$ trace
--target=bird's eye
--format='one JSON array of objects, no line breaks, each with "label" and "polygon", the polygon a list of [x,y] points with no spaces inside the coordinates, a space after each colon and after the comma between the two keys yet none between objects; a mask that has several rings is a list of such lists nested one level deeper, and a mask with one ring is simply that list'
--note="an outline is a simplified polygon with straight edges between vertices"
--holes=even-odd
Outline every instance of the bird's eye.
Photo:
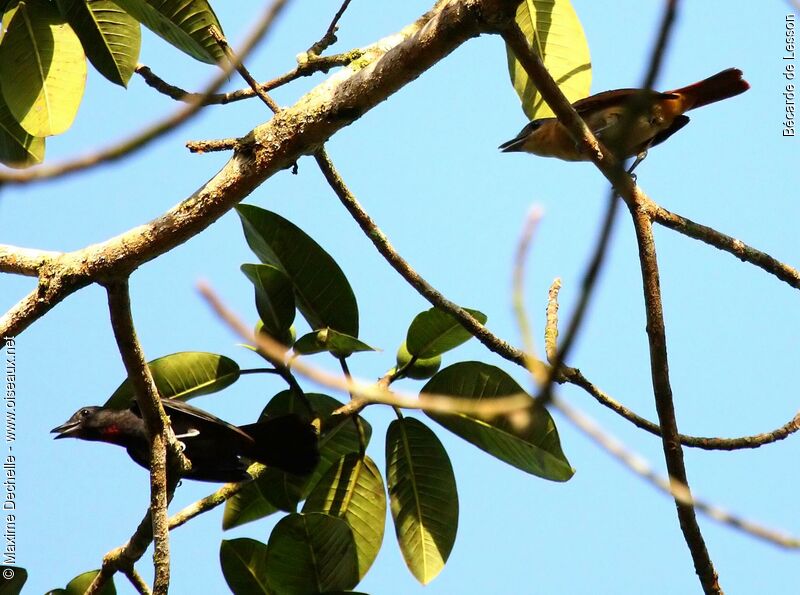
[{"label": "bird's eye", "polygon": [[83,409],[79,412],[82,417],[86,417],[90,415],[90,410],[88,409]]}]

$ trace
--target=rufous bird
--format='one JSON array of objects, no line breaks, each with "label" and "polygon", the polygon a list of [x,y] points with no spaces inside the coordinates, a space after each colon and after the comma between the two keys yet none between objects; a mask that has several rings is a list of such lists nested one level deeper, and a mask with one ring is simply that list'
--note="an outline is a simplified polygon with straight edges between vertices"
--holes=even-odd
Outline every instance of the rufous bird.
[{"label": "rufous bird", "polygon": [[[596,137],[619,159],[638,156],[630,171],[643,159],[650,147],[660,144],[688,123],[687,111],[739,95],[750,88],[739,69],[729,68],[699,82],[680,88],[664,92],[647,89],[620,89],[603,92],[579,100],[572,104]],[[500,145],[502,152],[523,152],[570,161],[585,161],[590,159],[576,144],[562,124],[555,118],[542,118],[531,121],[515,138]],[[636,109],[637,116],[626,124],[626,111]]]}]

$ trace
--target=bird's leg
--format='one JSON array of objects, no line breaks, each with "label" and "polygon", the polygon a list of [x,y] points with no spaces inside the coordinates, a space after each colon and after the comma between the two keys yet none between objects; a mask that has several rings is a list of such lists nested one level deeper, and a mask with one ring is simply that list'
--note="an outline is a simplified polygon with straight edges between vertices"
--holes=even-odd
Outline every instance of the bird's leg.
[{"label": "bird's leg", "polygon": [[633,177],[635,182],[636,177],[633,173],[634,169],[647,157],[648,151],[646,147],[643,151],[639,152],[635,160],[631,166],[626,172]]}]

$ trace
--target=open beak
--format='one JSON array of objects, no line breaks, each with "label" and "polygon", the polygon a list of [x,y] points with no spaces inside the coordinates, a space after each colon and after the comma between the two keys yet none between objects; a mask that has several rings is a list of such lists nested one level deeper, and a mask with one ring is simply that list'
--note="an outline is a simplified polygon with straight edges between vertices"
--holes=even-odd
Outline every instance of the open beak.
[{"label": "open beak", "polygon": [[80,428],[80,421],[69,420],[61,425],[54,428],[49,433],[59,434],[53,439],[59,439],[71,437],[75,435]]}]

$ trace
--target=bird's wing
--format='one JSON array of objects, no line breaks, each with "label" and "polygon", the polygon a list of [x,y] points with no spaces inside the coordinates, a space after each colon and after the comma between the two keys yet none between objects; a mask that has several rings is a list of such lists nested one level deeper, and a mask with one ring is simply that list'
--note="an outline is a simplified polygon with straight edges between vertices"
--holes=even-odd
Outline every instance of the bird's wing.
[{"label": "bird's wing", "polygon": [[[176,434],[196,436],[196,431],[200,436],[208,434],[218,435],[222,433],[234,436],[245,443],[250,444],[254,441],[249,435],[235,426],[205,411],[192,406],[182,401],[171,399],[162,399],[162,404],[166,412],[170,417],[173,429]],[[135,401],[131,408],[137,415],[142,416]]]},{"label": "bird's wing", "polygon": [[648,99],[674,99],[679,97],[673,93],[663,93],[651,90],[631,89],[617,89],[603,92],[578,100],[572,104],[574,108],[579,114],[583,116],[587,113],[598,111],[622,105],[638,95]]}]

